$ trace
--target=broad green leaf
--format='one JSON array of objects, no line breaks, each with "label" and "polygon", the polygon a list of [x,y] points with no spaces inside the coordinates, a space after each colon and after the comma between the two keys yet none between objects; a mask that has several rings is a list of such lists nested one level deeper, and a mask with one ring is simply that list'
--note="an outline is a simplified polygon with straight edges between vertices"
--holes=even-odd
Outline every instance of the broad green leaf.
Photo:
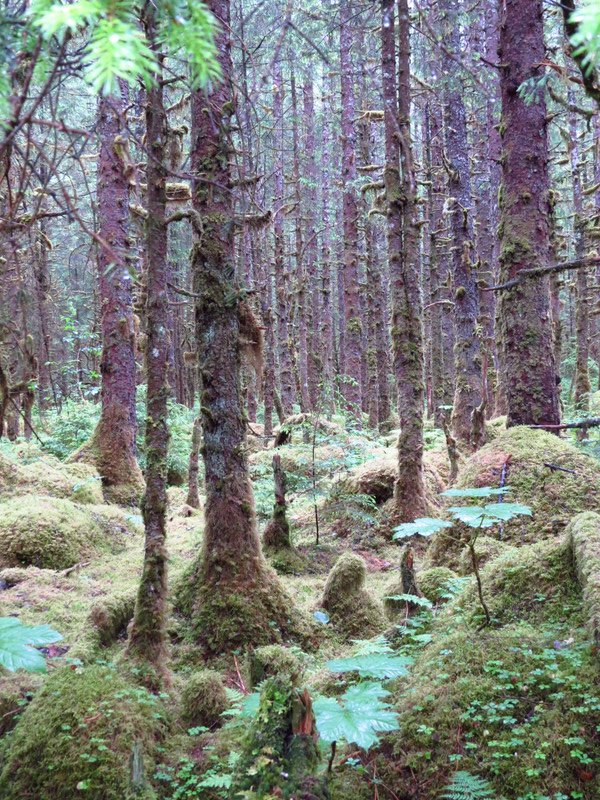
[{"label": "broad green leaf", "polygon": [[313,705],[319,735],[324,742],[343,741],[355,744],[364,749],[368,749],[379,742],[378,733],[398,730],[398,716],[382,699],[390,694],[378,683],[366,682],[349,687],[339,699],[323,697],[316,698]]},{"label": "broad green leaf", "polygon": [[38,626],[24,626],[19,619],[12,617],[0,618],[0,665],[11,671],[22,669],[31,672],[46,672],[46,663],[43,654],[39,653],[34,647],[53,643],[62,639],[61,634],[46,625]]},{"label": "broad green leaf", "polygon": [[477,528],[486,528],[498,523],[498,520],[487,515],[484,507],[476,506],[467,506],[465,507],[454,507],[447,509],[457,519],[470,527]]},{"label": "broad green leaf", "polygon": [[532,509],[528,506],[517,503],[494,503],[492,504],[488,504],[484,507],[487,515],[496,517],[498,520],[507,521],[517,516],[523,515],[532,516]]},{"label": "broad green leaf", "polygon": [[395,528],[394,539],[400,539],[409,537],[414,535],[429,536],[444,528],[452,527],[452,523],[444,520],[433,518],[417,518],[414,522],[402,524]]},{"label": "broad green leaf", "polygon": [[405,676],[408,672],[408,667],[413,660],[406,656],[390,655],[383,653],[368,654],[328,661],[326,666],[331,671],[337,673],[356,672],[362,677],[368,677],[382,679],[391,679]]},{"label": "broad green leaf", "polygon": [[471,498],[485,498],[500,495],[512,490],[510,486],[506,486],[501,488],[484,487],[476,488],[469,488],[461,489],[455,488],[449,489],[441,493],[442,496],[450,497]]}]

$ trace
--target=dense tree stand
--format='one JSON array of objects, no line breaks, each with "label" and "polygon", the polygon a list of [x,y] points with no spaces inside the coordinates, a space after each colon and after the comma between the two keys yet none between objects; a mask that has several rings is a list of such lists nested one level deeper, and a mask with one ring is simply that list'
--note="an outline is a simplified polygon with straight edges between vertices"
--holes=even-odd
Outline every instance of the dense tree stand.
[{"label": "dense tree stand", "polygon": [[308,631],[276,576],[268,567],[261,551],[245,447],[246,420],[243,411],[240,372],[240,325],[239,318],[240,288],[235,277],[233,204],[230,189],[230,126],[234,110],[232,90],[228,0],[212,0],[209,6],[222,25],[217,44],[223,78],[208,95],[197,90],[192,99],[192,171],[195,178],[193,194],[195,241],[192,254],[192,268],[196,306],[196,328],[199,351],[199,375],[206,499],[203,549],[191,578],[192,608],[194,631],[204,652],[210,655],[241,647],[306,636]]}]

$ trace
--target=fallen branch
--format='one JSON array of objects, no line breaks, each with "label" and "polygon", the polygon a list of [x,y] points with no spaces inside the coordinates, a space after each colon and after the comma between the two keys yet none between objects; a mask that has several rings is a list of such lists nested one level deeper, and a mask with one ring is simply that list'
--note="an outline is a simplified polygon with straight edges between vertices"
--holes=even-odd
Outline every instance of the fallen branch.
[{"label": "fallen branch", "polygon": [[[521,270],[515,278],[499,285],[488,287],[483,287],[483,291],[500,291],[512,288],[521,284],[526,280],[541,277],[547,274],[589,267],[600,263],[600,256],[594,256],[582,259],[578,259],[549,266],[526,269]],[[542,427],[551,427],[549,426],[539,426]]]},{"label": "fallen branch", "polygon": [[534,429],[550,429],[554,430],[573,429],[583,429],[591,427],[596,427],[600,426],[600,417],[594,417],[578,422],[573,423],[553,424],[530,425],[527,427]]}]

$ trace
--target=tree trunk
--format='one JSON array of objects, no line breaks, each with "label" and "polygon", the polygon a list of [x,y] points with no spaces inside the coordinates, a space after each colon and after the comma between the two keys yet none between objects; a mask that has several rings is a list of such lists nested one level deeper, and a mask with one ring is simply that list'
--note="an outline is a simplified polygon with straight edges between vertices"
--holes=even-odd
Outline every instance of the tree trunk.
[{"label": "tree trunk", "polygon": [[411,521],[427,512],[422,465],[424,396],[423,373],[422,308],[419,283],[419,232],[410,129],[410,54],[408,1],[399,1],[399,64],[400,86],[396,88],[394,0],[382,0],[381,45],[385,140],[385,161],[384,176],[388,231],[388,256],[392,287],[392,338],[401,430],[398,441],[399,474],[395,489],[396,510],[400,521]]},{"label": "tree trunk", "polygon": [[[169,313],[168,266],[167,252],[165,143],[167,126],[160,75],[156,85],[148,89],[146,110],[147,180],[146,258],[147,262],[147,364],[146,489],[142,506],[145,529],[145,548],[143,569],[128,646],[128,655],[151,666],[156,672],[149,680],[155,685],[169,682],[165,661],[167,657],[166,616],[167,581],[166,522],[167,496],[167,459],[169,439],[167,420],[167,401],[171,391],[168,382],[170,343],[168,328]],[[155,51],[156,25],[153,12],[149,10],[146,22],[147,35]]]},{"label": "tree trunk", "polygon": [[[525,80],[538,78],[545,69],[540,65],[545,57],[542,0],[505,0],[502,9],[499,56],[501,68],[502,120],[501,129],[503,145],[502,170],[503,182],[500,201],[500,282],[514,279],[525,268],[547,266],[549,253],[548,157],[546,107],[542,99],[528,105],[517,91]],[[548,277],[524,281],[500,294],[499,314],[508,410],[508,425],[529,424],[558,424],[560,420],[557,373],[553,350]]]},{"label": "tree trunk", "polygon": [[260,548],[245,443],[245,424],[240,387],[239,302],[240,294],[234,267],[234,207],[230,189],[232,152],[230,133],[234,108],[231,53],[229,0],[211,0],[207,4],[219,22],[216,44],[223,77],[207,95],[198,90],[192,93],[192,140],[191,160],[193,176],[194,238],[192,256],[198,345],[206,500],[203,548],[190,579],[194,632],[205,654],[215,654],[247,646],[267,643],[296,632],[298,619],[291,600],[284,592],[276,577],[267,567]]}]

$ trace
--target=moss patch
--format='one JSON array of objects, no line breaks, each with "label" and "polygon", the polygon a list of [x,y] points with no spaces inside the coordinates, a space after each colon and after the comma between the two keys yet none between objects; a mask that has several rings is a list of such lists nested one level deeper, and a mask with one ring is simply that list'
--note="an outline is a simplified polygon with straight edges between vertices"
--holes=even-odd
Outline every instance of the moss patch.
[{"label": "moss patch", "polygon": [[30,674],[20,671],[12,673],[3,670],[0,676],[0,738],[16,725],[21,715],[42,682],[42,677],[35,674]]},{"label": "moss patch", "polygon": [[155,797],[148,783],[157,743],[165,731],[165,717],[161,702],[141,688],[130,685],[113,669],[102,666],[95,666],[74,672],[63,668],[51,675],[23,714],[9,740],[9,747],[0,779],[0,795],[6,800],[22,800],[27,797],[60,800],[82,796],[96,800],[123,800]]},{"label": "moss patch", "polygon": [[425,570],[417,575],[417,584],[423,595],[433,603],[439,603],[447,592],[446,588],[449,581],[457,577],[454,571],[445,567],[435,567]]},{"label": "moss patch", "polygon": [[250,682],[252,687],[256,687],[266,679],[278,675],[287,676],[292,682],[296,684],[302,672],[302,665],[298,657],[288,648],[278,645],[271,645],[258,648],[249,654],[249,662]]},{"label": "moss patch", "polygon": [[351,553],[344,553],[336,562],[327,579],[324,589],[321,606],[329,612],[333,626],[349,638],[367,638],[380,632],[386,626],[382,606],[365,590],[366,568],[364,560],[358,555]]},{"label": "moss patch", "polygon": [[223,721],[221,715],[228,707],[229,703],[223,682],[219,673],[213,670],[203,669],[186,676],[182,694],[182,717],[189,726],[205,726],[209,728],[215,727]]},{"label": "moss patch", "polygon": [[566,532],[572,548],[576,573],[583,595],[584,609],[587,627],[597,647],[600,646],[600,515],[592,512],[579,514],[569,523]]},{"label": "moss patch", "polygon": [[92,503],[101,504],[103,500],[101,481],[98,472],[89,464],[64,464],[51,455],[34,452],[30,455],[24,454],[24,458],[28,457],[32,459],[26,461],[21,458],[12,458],[0,453],[0,499],[3,500],[14,497],[32,494],[63,498],[82,503]]}]

